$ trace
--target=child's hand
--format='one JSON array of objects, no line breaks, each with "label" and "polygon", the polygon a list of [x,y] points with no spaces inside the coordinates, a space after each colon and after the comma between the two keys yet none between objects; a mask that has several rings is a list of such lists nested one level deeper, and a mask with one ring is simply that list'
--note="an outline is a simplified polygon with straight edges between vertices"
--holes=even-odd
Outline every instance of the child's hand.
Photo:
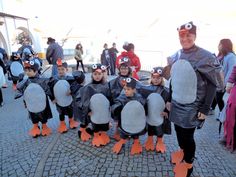
[{"label": "child's hand", "polygon": [[71,95],[71,91],[69,90],[66,94],[66,96],[70,96]]},{"label": "child's hand", "polygon": [[166,108],[169,112],[171,109],[171,104],[172,103],[168,102],[166,104]]},{"label": "child's hand", "polygon": [[51,102],[54,104],[58,101],[55,99]]},{"label": "child's hand", "polygon": [[198,119],[201,120],[205,120],[206,119],[206,115],[200,112],[198,112]]},{"label": "child's hand", "polygon": [[92,113],[93,112],[89,112],[88,115],[89,116],[91,117]]},{"label": "child's hand", "polygon": [[168,113],[166,112],[162,112],[160,115],[165,118],[167,119],[168,117]]}]

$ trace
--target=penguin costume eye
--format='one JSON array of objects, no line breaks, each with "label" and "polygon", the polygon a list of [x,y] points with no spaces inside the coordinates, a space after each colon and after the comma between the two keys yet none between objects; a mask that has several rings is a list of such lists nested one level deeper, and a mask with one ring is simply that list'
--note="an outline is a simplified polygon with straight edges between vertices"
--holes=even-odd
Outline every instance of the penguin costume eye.
[{"label": "penguin costume eye", "polygon": [[92,67],[92,69],[95,69],[93,70],[97,69],[97,65],[95,64],[93,64]]},{"label": "penguin costume eye", "polygon": [[162,74],[162,70],[160,68],[159,70],[158,68],[157,73],[161,75]]},{"label": "penguin costume eye", "polygon": [[131,82],[131,78],[127,78],[125,79],[126,83],[130,83]]},{"label": "penguin costume eye", "polygon": [[153,68],[151,71],[151,73],[152,75],[155,71]]},{"label": "penguin costume eye", "polygon": [[106,70],[106,66],[102,65],[101,68],[104,72]]},{"label": "penguin costume eye", "polygon": [[30,65],[34,65],[34,61],[30,61],[29,63]]},{"label": "penguin costume eye", "polygon": [[126,58],[123,58],[124,63],[125,62],[128,62],[129,60],[129,59],[125,57]]},{"label": "penguin costume eye", "polygon": [[185,25],[185,29],[189,30],[192,29],[192,24],[188,23],[186,24]]}]

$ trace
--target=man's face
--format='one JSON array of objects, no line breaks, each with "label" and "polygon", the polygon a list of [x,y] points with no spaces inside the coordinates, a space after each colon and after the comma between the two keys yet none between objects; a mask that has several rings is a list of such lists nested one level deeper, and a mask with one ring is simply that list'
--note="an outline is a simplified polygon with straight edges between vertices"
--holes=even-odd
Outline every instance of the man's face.
[{"label": "man's face", "polygon": [[180,43],[183,49],[187,49],[191,48],[194,44],[196,39],[196,35],[188,32],[180,34],[179,33],[179,37]]}]

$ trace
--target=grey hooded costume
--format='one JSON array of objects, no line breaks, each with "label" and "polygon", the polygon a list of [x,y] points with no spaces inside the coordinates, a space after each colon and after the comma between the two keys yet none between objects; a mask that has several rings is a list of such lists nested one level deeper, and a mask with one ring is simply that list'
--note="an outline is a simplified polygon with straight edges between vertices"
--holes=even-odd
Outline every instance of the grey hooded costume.
[{"label": "grey hooded costume", "polygon": [[201,127],[203,121],[198,120],[197,116],[198,112],[200,112],[206,115],[208,114],[211,104],[215,94],[216,88],[216,77],[215,79],[216,68],[220,66],[215,57],[209,52],[197,46],[193,46],[193,47],[187,50],[181,50],[179,57],[172,66],[171,71],[171,78],[170,91],[172,99],[171,102],[170,120],[177,125],[184,128],[188,128]]},{"label": "grey hooded costume", "polygon": [[[49,103],[49,101],[47,97],[48,95],[52,100],[52,95],[50,90],[48,86],[48,79],[46,78],[40,78],[38,73],[35,77],[31,77],[27,79],[23,80],[19,83],[17,85],[17,90],[15,95],[15,99],[17,99],[24,95],[25,91],[30,84],[33,83],[39,85],[44,91],[46,95],[46,106],[44,110],[38,113],[34,113],[29,111],[29,117],[32,119],[37,119],[37,117],[41,119],[42,120],[48,119],[52,118],[52,114],[51,109]],[[32,105],[36,107],[38,106],[36,105]],[[38,104],[40,104],[39,102]],[[32,96],[33,98],[33,95]],[[25,101],[24,102],[25,104]]]}]

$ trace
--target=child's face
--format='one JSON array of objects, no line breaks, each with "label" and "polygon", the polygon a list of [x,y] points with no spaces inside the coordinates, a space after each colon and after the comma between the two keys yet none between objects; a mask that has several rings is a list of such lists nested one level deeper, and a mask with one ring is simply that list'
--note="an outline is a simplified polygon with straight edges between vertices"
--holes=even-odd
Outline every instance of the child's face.
[{"label": "child's face", "polygon": [[103,73],[101,72],[96,72],[96,71],[92,73],[92,76],[93,80],[94,80],[98,82],[102,80],[103,78]]},{"label": "child's face", "polygon": [[67,69],[68,68],[62,67],[61,66],[57,68],[58,72],[58,75],[61,77],[66,75]]},{"label": "child's face", "polygon": [[127,76],[129,72],[129,68],[125,66],[121,66],[120,69],[120,75],[123,76]]},{"label": "child's face", "polygon": [[130,87],[124,86],[124,90],[126,97],[130,97],[134,96],[135,92],[136,94],[136,90],[134,87],[134,89]]},{"label": "child's face", "polygon": [[32,69],[28,68],[27,69],[26,67],[25,72],[28,77],[33,77],[38,73]]},{"label": "child's face", "polygon": [[162,81],[162,77],[158,75],[152,75],[151,78],[151,82],[153,85],[157,85],[155,86],[161,85]]}]

